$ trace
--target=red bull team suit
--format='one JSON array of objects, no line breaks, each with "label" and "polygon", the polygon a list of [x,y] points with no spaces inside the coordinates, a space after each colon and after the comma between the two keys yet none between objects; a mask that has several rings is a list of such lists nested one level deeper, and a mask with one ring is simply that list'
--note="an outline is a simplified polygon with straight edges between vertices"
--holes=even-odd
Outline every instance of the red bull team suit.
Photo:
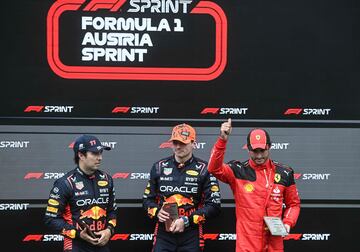
[{"label": "red bull team suit", "polygon": [[193,156],[188,161],[183,164],[178,163],[172,155],[153,164],[150,174],[150,178],[145,190],[143,198],[143,206],[150,218],[157,219],[157,213],[165,203],[177,203],[179,217],[187,216],[189,220],[189,226],[185,228],[184,232],[175,234],[166,231],[164,223],[157,222],[155,229],[154,238],[153,251],[180,251],[187,252],[202,251],[204,244],[202,229],[202,224],[208,219],[217,216],[220,212],[220,191],[217,179],[207,171],[207,162]]},{"label": "red bull team suit", "polygon": [[[264,164],[260,165],[255,164],[251,159],[245,162],[235,161],[231,161],[227,164],[223,163],[226,147],[226,143],[223,139],[219,138],[213,147],[208,168],[209,172],[222,181],[229,184],[232,190],[234,196],[236,207],[236,252],[278,252],[283,251],[283,238],[280,236],[272,236],[265,224],[263,218],[265,216],[272,216],[281,217],[284,223],[292,227],[295,225],[300,211],[300,201],[294,179],[294,172],[290,167],[283,165],[269,159]],[[285,204],[285,208],[283,210],[283,204]]]},{"label": "red bull team suit", "polygon": [[45,215],[45,223],[48,227],[64,236],[64,251],[73,252],[93,252],[97,251],[102,252],[109,251],[108,246],[95,246],[87,242],[80,238],[80,233],[81,229],[77,220],[84,220],[92,231],[100,231],[109,228],[113,235],[116,224],[116,211],[115,194],[112,177],[98,169],[93,175],[88,176],[79,169],[81,168],[77,168],[65,174],[62,178],[55,181],[49,197]]}]

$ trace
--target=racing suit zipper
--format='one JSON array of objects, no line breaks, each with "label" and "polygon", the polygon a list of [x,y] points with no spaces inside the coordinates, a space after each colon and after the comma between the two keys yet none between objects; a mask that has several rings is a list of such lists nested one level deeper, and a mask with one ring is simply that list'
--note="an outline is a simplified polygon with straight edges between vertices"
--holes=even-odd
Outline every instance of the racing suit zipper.
[{"label": "racing suit zipper", "polygon": [[98,199],[99,194],[97,189],[96,182],[97,184],[96,178],[95,176],[92,180],[93,193],[93,197],[96,199]]},{"label": "racing suit zipper", "polygon": [[[267,189],[269,186],[269,178],[267,176],[266,169],[262,170],[264,171],[264,173],[266,181],[266,185],[265,185]],[[269,176],[271,174],[270,172]]]},{"label": "racing suit zipper", "polygon": [[[265,184],[267,194],[264,207],[265,208],[264,211],[266,216],[268,216],[267,206],[269,201],[272,188],[272,184],[270,184],[271,173],[271,169],[269,172],[269,176],[267,176],[267,173],[265,168],[264,170],[264,174],[266,181],[266,186]],[[269,237],[267,231],[265,231],[262,236],[262,241],[264,245],[263,247],[263,251],[268,251],[268,241]],[[263,227],[264,231],[266,228],[266,225],[264,221],[263,223]]]}]

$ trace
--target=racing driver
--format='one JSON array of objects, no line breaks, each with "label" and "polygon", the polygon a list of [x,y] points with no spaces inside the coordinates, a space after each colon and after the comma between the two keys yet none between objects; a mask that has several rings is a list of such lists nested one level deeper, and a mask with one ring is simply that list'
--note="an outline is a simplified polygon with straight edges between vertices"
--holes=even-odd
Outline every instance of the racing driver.
[{"label": "racing driver", "polygon": [[[274,161],[269,158],[269,152],[271,145],[269,134],[263,129],[256,128],[250,131],[247,137],[247,147],[250,155],[250,159],[244,162],[236,161],[231,161],[227,164],[223,163],[227,141],[232,129],[230,118],[227,122],[222,123],[220,131],[220,136],[214,146],[211,154],[208,168],[209,172],[222,181],[229,184],[233,192],[236,206],[236,252],[279,252],[283,251],[283,236],[290,232],[290,228],[294,227],[297,221],[300,211],[300,201],[294,179],[294,172],[292,168]],[[284,232],[279,235],[271,234],[264,220],[264,216],[276,219],[272,217],[276,217],[281,220],[279,224],[281,227],[283,221]]]},{"label": "racing driver", "polygon": [[[216,178],[208,173],[207,168],[207,162],[198,158],[193,155],[193,150],[195,146],[196,137],[196,133],[194,128],[187,124],[181,124],[174,127],[169,141],[171,141],[174,155],[162,159],[153,164],[150,174],[150,178],[145,190],[143,197],[143,206],[148,215],[156,221],[153,247],[153,251],[158,252],[164,251],[169,252],[195,252],[202,251],[204,247],[204,243],[202,231],[202,225],[206,220],[217,216],[220,212],[220,191],[218,182]],[[167,204],[172,204],[176,206],[172,213],[166,210]],[[170,222],[170,227],[167,229],[165,224]]]},{"label": "racing driver", "polygon": [[103,146],[97,137],[89,135],[82,135],[76,139],[73,149],[74,151],[74,160],[77,167],[55,181],[50,193],[45,215],[45,223],[48,227],[64,236],[64,251],[71,252],[109,252],[108,242],[113,234],[116,223],[116,211],[115,194],[112,177],[106,173],[98,169],[101,163],[103,150],[110,150],[110,147]]}]

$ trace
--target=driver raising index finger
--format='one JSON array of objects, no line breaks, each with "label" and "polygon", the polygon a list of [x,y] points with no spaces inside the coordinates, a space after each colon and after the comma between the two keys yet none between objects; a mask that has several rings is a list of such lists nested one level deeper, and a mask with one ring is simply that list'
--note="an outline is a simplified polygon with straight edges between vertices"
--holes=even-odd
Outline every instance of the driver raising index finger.
[{"label": "driver raising index finger", "polygon": [[232,122],[230,117],[227,122],[222,123],[220,131],[220,136],[223,140],[227,141],[228,138],[231,133],[232,127]]}]

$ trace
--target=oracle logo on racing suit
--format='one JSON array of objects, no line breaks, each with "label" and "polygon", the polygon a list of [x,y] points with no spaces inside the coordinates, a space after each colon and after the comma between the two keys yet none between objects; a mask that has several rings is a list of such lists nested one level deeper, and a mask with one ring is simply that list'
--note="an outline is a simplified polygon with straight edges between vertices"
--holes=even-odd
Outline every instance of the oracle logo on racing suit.
[{"label": "oracle logo on racing suit", "polygon": [[109,199],[108,198],[104,198],[106,199],[99,197],[101,198],[93,199],[89,199],[91,198],[78,200],[76,202],[77,207],[78,206],[84,206],[96,204],[98,205],[101,204],[107,204]]},{"label": "oracle logo on racing suit", "polygon": [[198,188],[196,187],[188,188],[190,187],[183,186],[179,187],[175,186],[171,186],[169,185],[167,186],[164,185],[160,186],[160,191],[163,192],[174,192],[191,193],[189,194],[194,193],[195,195],[198,191]]}]

